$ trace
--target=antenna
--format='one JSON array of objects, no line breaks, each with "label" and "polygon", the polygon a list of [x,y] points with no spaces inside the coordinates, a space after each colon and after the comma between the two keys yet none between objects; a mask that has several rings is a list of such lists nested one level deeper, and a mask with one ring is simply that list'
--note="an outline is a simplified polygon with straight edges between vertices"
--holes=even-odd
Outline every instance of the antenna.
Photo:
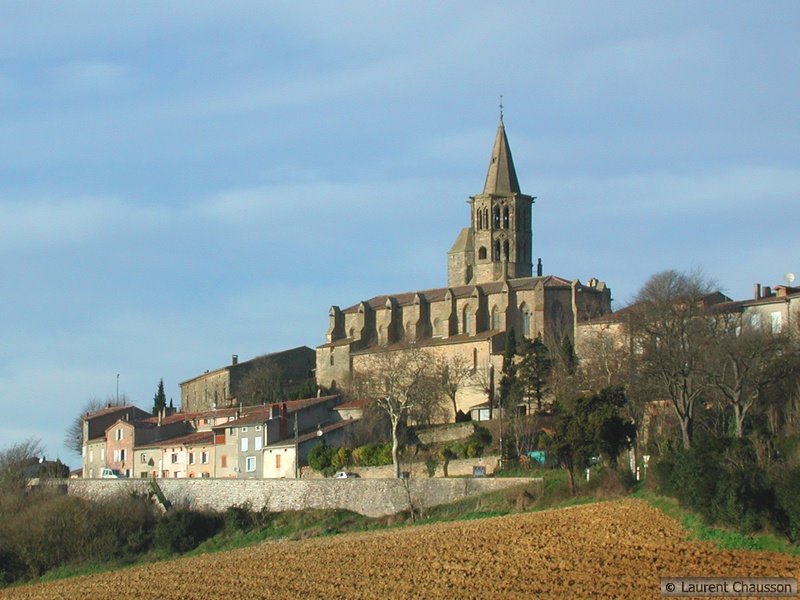
[{"label": "antenna", "polygon": [[789,272],[785,274],[784,278],[787,284],[791,286],[791,285],[795,280],[795,274],[791,272]]}]

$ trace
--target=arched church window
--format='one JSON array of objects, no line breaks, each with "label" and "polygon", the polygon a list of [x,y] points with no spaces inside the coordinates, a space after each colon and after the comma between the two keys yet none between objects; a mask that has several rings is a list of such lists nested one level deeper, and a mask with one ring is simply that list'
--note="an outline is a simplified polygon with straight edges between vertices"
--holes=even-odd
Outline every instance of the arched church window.
[{"label": "arched church window", "polygon": [[469,305],[464,307],[462,314],[462,332],[466,334],[472,334],[471,321],[472,313],[471,309]]},{"label": "arched church window", "polygon": [[533,337],[531,333],[531,313],[529,307],[524,302],[520,307],[521,316],[522,320],[522,335],[529,338]]},{"label": "arched church window", "polygon": [[504,258],[507,262],[508,261],[510,260],[510,256],[509,243],[507,239],[503,244],[503,252]]},{"label": "arched church window", "polygon": [[484,228],[488,229],[489,227],[489,213],[488,208],[484,208],[483,211],[483,218]]},{"label": "arched church window", "polygon": [[439,318],[435,318],[433,322],[433,337],[441,337],[443,334],[443,321]]},{"label": "arched church window", "polygon": [[478,230],[482,229],[483,228],[482,223],[482,211],[478,208],[477,215],[477,224],[476,226]]},{"label": "arched church window", "polygon": [[495,229],[499,229],[500,227],[500,208],[496,205],[493,210],[494,228]]},{"label": "arched church window", "polygon": [[481,247],[479,248],[478,257],[479,259],[483,260],[487,258],[487,251],[485,247]]},{"label": "arched church window", "polygon": [[496,305],[492,308],[491,315],[491,330],[500,330],[501,326],[500,319],[500,311]]},{"label": "arched church window", "polygon": [[509,210],[506,206],[503,210],[503,229],[508,229],[509,227]]},{"label": "arched church window", "polygon": [[495,261],[499,261],[500,259],[500,242],[499,240],[495,240],[494,245],[493,260]]}]

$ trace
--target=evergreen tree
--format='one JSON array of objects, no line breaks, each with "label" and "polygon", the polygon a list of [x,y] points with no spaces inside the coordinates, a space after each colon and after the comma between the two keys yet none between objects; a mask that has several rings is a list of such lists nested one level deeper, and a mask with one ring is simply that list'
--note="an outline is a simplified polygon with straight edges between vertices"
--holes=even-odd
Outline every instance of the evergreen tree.
[{"label": "evergreen tree", "polygon": [[163,377],[159,382],[157,391],[154,397],[153,404],[153,408],[152,413],[157,416],[166,406],[166,398],[164,390]]},{"label": "evergreen tree", "polygon": [[515,402],[519,395],[519,386],[517,374],[517,368],[514,362],[514,358],[517,354],[515,331],[511,328],[506,337],[506,341],[503,358],[503,363],[499,388],[499,398],[500,406],[505,408],[510,406],[514,406]]},{"label": "evergreen tree", "polygon": [[518,366],[518,377],[521,387],[525,390],[528,404],[528,410],[529,414],[531,399],[535,398],[537,406],[537,411],[541,411],[543,398],[548,391],[548,385],[552,368],[552,362],[548,348],[543,341],[540,334],[534,340],[524,339],[521,350],[522,359]]}]

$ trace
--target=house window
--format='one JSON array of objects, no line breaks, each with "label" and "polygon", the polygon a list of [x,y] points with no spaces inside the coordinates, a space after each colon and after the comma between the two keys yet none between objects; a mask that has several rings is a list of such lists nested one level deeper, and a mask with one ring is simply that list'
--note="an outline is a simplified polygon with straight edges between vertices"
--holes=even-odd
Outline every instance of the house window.
[{"label": "house window", "polygon": [[101,453],[100,451],[101,457],[101,461],[105,462],[106,458],[106,450],[105,448],[101,448]]},{"label": "house window", "polygon": [[123,462],[124,464],[126,454],[125,453],[125,449],[119,449],[114,451],[114,462]]},{"label": "house window", "polygon": [[93,449],[89,451],[89,462],[94,462],[94,453]]},{"label": "house window", "polygon": [[781,330],[781,316],[782,316],[780,312],[772,312],[770,316],[771,320],[771,330],[773,334],[778,334]]},{"label": "house window", "polygon": [[115,432],[115,438],[117,441],[121,441],[123,438],[123,430],[122,428],[118,428]]},{"label": "house window", "polygon": [[281,467],[281,456],[280,454],[276,454],[275,459],[275,467],[276,469],[280,469]]},{"label": "house window", "polygon": [[209,460],[209,456],[207,451],[202,451],[201,454],[201,464],[208,464]]},{"label": "house window", "polygon": [[188,461],[190,465],[196,464],[195,463],[195,454],[194,452],[190,452],[188,455]]},{"label": "house window", "polygon": [[246,427],[241,427],[241,429],[242,433],[247,432],[248,428]]},{"label": "house window", "polygon": [[753,313],[750,318],[750,324],[753,330],[760,330],[761,326],[761,313]]},{"label": "house window", "polygon": [[248,451],[249,447],[249,438],[242,438],[241,441],[241,451],[245,452]]},{"label": "house window", "polygon": [[205,472],[201,473],[201,478],[210,478],[210,474],[208,472]]},{"label": "house window", "polygon": [[263,440],[261,436],[259,436],[255,438],[255,444],[254,449],[257,450],[262,450]]},{"label": "house window", "polygon": [[172,453],[171,456],[171,463],[173,464],[177,464],[178,462],[178,454],[176,453]]},{"label": "house window", "polygon": [[147,455],[144,453],[143,452],[140,456],[140,463],[142,464],[146,464],[147,460]]},{"label": "house window", "polygon": [[221,455],[220,460],[220,464],[221,468],[227,468],[227,456],[225,455]]},{"label": "house window", "polygon": [[255,472],[256,468],[256,457],[254,456],[250,456],[246,458],[246,471],[249,472]]},{"label": "house window", "polygon": [[262,428],[261,425],[257,425],[256,427],[255,425],[255,431],[261,431]]}]

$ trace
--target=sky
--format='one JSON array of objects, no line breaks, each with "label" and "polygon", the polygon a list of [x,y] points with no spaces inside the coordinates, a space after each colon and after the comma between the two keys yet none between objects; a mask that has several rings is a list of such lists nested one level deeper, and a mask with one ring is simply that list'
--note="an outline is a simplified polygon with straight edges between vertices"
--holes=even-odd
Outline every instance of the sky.
[{"label": "sky", "polygon": [[649,276],[665,269],[701,269],[735,300],[751,297],[754,282],[775,285],[800,268],[800,35],[800,5],[796,2],[246,2],[76,2],[0,2],[0,443],[0,448],[31,437],[41,439],[49,456],[79,467],[80,459],[62,445],[67,427],[90,400],[123,395],[149,410],[160,379],[177,407],[180,382],[231,362],[302,345],[323,344],[330,305],[349,306],[372,296],[446,286],[446,254],[461,228],[469,225],[468,198],[482,191],[502,99],[506,128],[522,191],[537,198],[534,208],[534,258],[542,257],[545,273],[585,281],[595,276],[611,286],[615,309],[626,305]]}]

